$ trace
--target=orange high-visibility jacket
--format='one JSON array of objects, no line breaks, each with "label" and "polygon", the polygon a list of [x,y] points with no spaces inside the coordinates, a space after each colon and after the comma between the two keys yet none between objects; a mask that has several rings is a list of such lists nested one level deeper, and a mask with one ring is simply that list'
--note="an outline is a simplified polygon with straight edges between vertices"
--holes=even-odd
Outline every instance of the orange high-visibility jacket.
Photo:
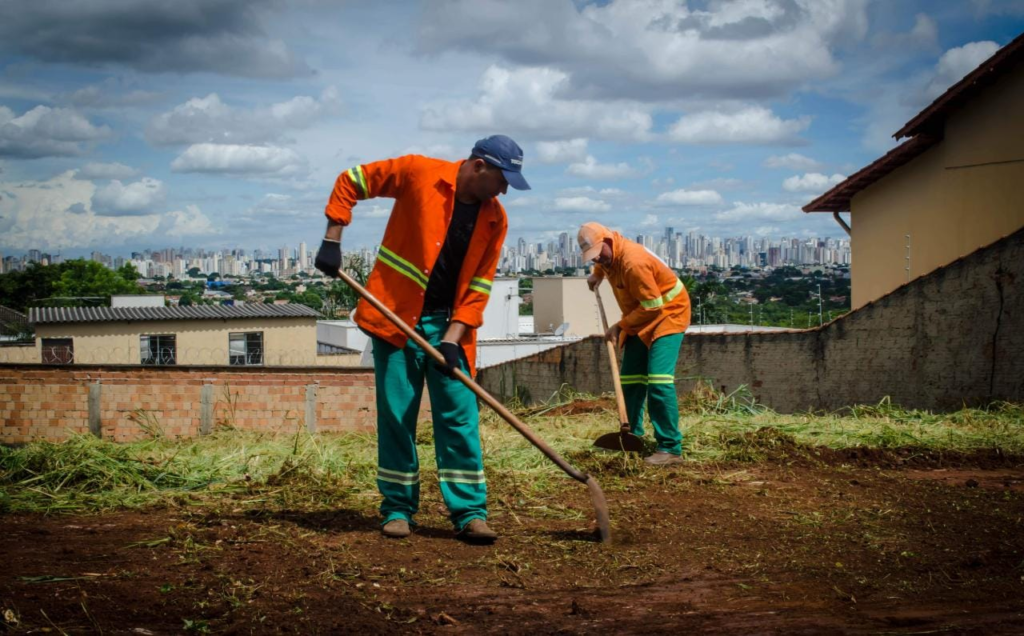
[{"label": "orange high-visibility jacket", "polygon": [[[420,318],[430,274],[439,255],[453,214],[457,173],[463,161],[451,162],[415,155],[407,156],[355,166],[339,175],[325,211],[326,216],[346,226],[352,221],[352,209],[357,201],[377,197],[391,197],[395,201],[374,266],[366,285],[367,290],[411,326],[415,326]],[[475,373],[476,328],[481,325],[507,229],[507,215],[496,197],[481,203],[475,228],[458,278],[451,320],[464,323],[468,327],[461,343],[468,359],[471,372]],[[363,330],[402,349],[408,338],[381,313],[364,300],[357,305],[354,320]]]},{"label": "orange high-visibility jacket", "polygon": [[682,282],[671,268],[643,246],[627,239],[620,234],[609,230],[607,238],[611,238],[613,254],[611,266],[607,269],[595,263],[594,271],[597,276],[608,280],[622,313],[622,317],[619,323],[624,337],[628,335],[638,335],[649,349],[654,340],[663,336],[685,332],[690,323],[691,316],[689,295]]}]

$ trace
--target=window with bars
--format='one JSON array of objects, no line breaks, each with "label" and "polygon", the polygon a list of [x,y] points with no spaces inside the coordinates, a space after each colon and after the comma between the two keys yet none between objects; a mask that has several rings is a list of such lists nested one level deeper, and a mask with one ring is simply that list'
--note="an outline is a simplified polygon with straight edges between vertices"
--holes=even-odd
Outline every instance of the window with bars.
[{"label": "window with bars", "polygon": [[41,343],[42,347],[42,363],[47,364],[72,364],[74,360],[73,338],[43,338]]},{"label": "window with bars", "polygon": [[176,364],[176,335],[142,335],[140,338],[141,364],[146,365],[172,365]]},{"label": "window with bars", "polygon": [[233,366],[263,365],[263,332],[250,332],[248,333],[229,333],[229,364]]}]

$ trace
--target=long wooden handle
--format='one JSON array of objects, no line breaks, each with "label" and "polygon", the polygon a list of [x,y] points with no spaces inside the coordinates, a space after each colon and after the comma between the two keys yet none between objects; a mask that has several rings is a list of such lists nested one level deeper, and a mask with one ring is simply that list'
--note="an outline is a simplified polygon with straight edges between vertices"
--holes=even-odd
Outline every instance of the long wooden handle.
[{"label": "long wooden handle", "polygon": [[[613,343],[611,339],[606,337],[605,339],[611,364],[611,370],[620,420],[620,428],[625,431],[630,428],[627,415],[624,396],[622,388],[616,353],[616,343]],[[600,296],[599,283],[594,289],[600,314],[601,321],[605,334],[607,334],[608,326],[605,310]]]},{"label": "long wooden handle", "polygon": [[[495,398],[485,391],[468,375],[458,369],[454,369],[455,376],[489,406],[511,425],[531,443],[560,468],[571,477],[593,488],[588,482],[588,476],[572,466],[550,447]],[[377,299],[344,271],[338,271],[338,277],[351,287],[363,298],[383,314],[405,334],[440,364],[446,364],[444,357],[424,338],[387,307]]]}]

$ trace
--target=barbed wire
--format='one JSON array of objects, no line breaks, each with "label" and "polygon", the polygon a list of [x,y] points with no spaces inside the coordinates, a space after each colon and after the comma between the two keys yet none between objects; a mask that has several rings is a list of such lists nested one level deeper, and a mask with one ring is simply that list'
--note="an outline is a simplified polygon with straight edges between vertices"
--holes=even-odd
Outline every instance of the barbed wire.
[{"label": "barbed wire", "polygon": [[23,364],[73,365],[78,364],[122,364],[152,366],[236,366],[240,367],[303,366],[334,366],[357,367],[362,354],[351,352],[320,353],[315,350],[279,349],[266,349],[235,354],[224,348],[184,347],[165,347],[153,350],[136,347],[90,347],[86,349],[60,346],[39,348],[35,346],[0,346],[0,363]]}]

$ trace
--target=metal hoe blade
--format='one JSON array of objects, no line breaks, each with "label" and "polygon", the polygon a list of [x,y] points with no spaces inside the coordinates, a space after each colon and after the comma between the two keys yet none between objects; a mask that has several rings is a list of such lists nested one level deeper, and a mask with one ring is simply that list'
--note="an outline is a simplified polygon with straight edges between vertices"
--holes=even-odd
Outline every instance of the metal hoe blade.
[{"label": "metal hoe blade", "polygon": [[644,452],[644,444],[643,439],[631,433],[623,431],[605,434],[600,437],[594,442],[594,446],[600,448],[613,451],[640,453]]}]

